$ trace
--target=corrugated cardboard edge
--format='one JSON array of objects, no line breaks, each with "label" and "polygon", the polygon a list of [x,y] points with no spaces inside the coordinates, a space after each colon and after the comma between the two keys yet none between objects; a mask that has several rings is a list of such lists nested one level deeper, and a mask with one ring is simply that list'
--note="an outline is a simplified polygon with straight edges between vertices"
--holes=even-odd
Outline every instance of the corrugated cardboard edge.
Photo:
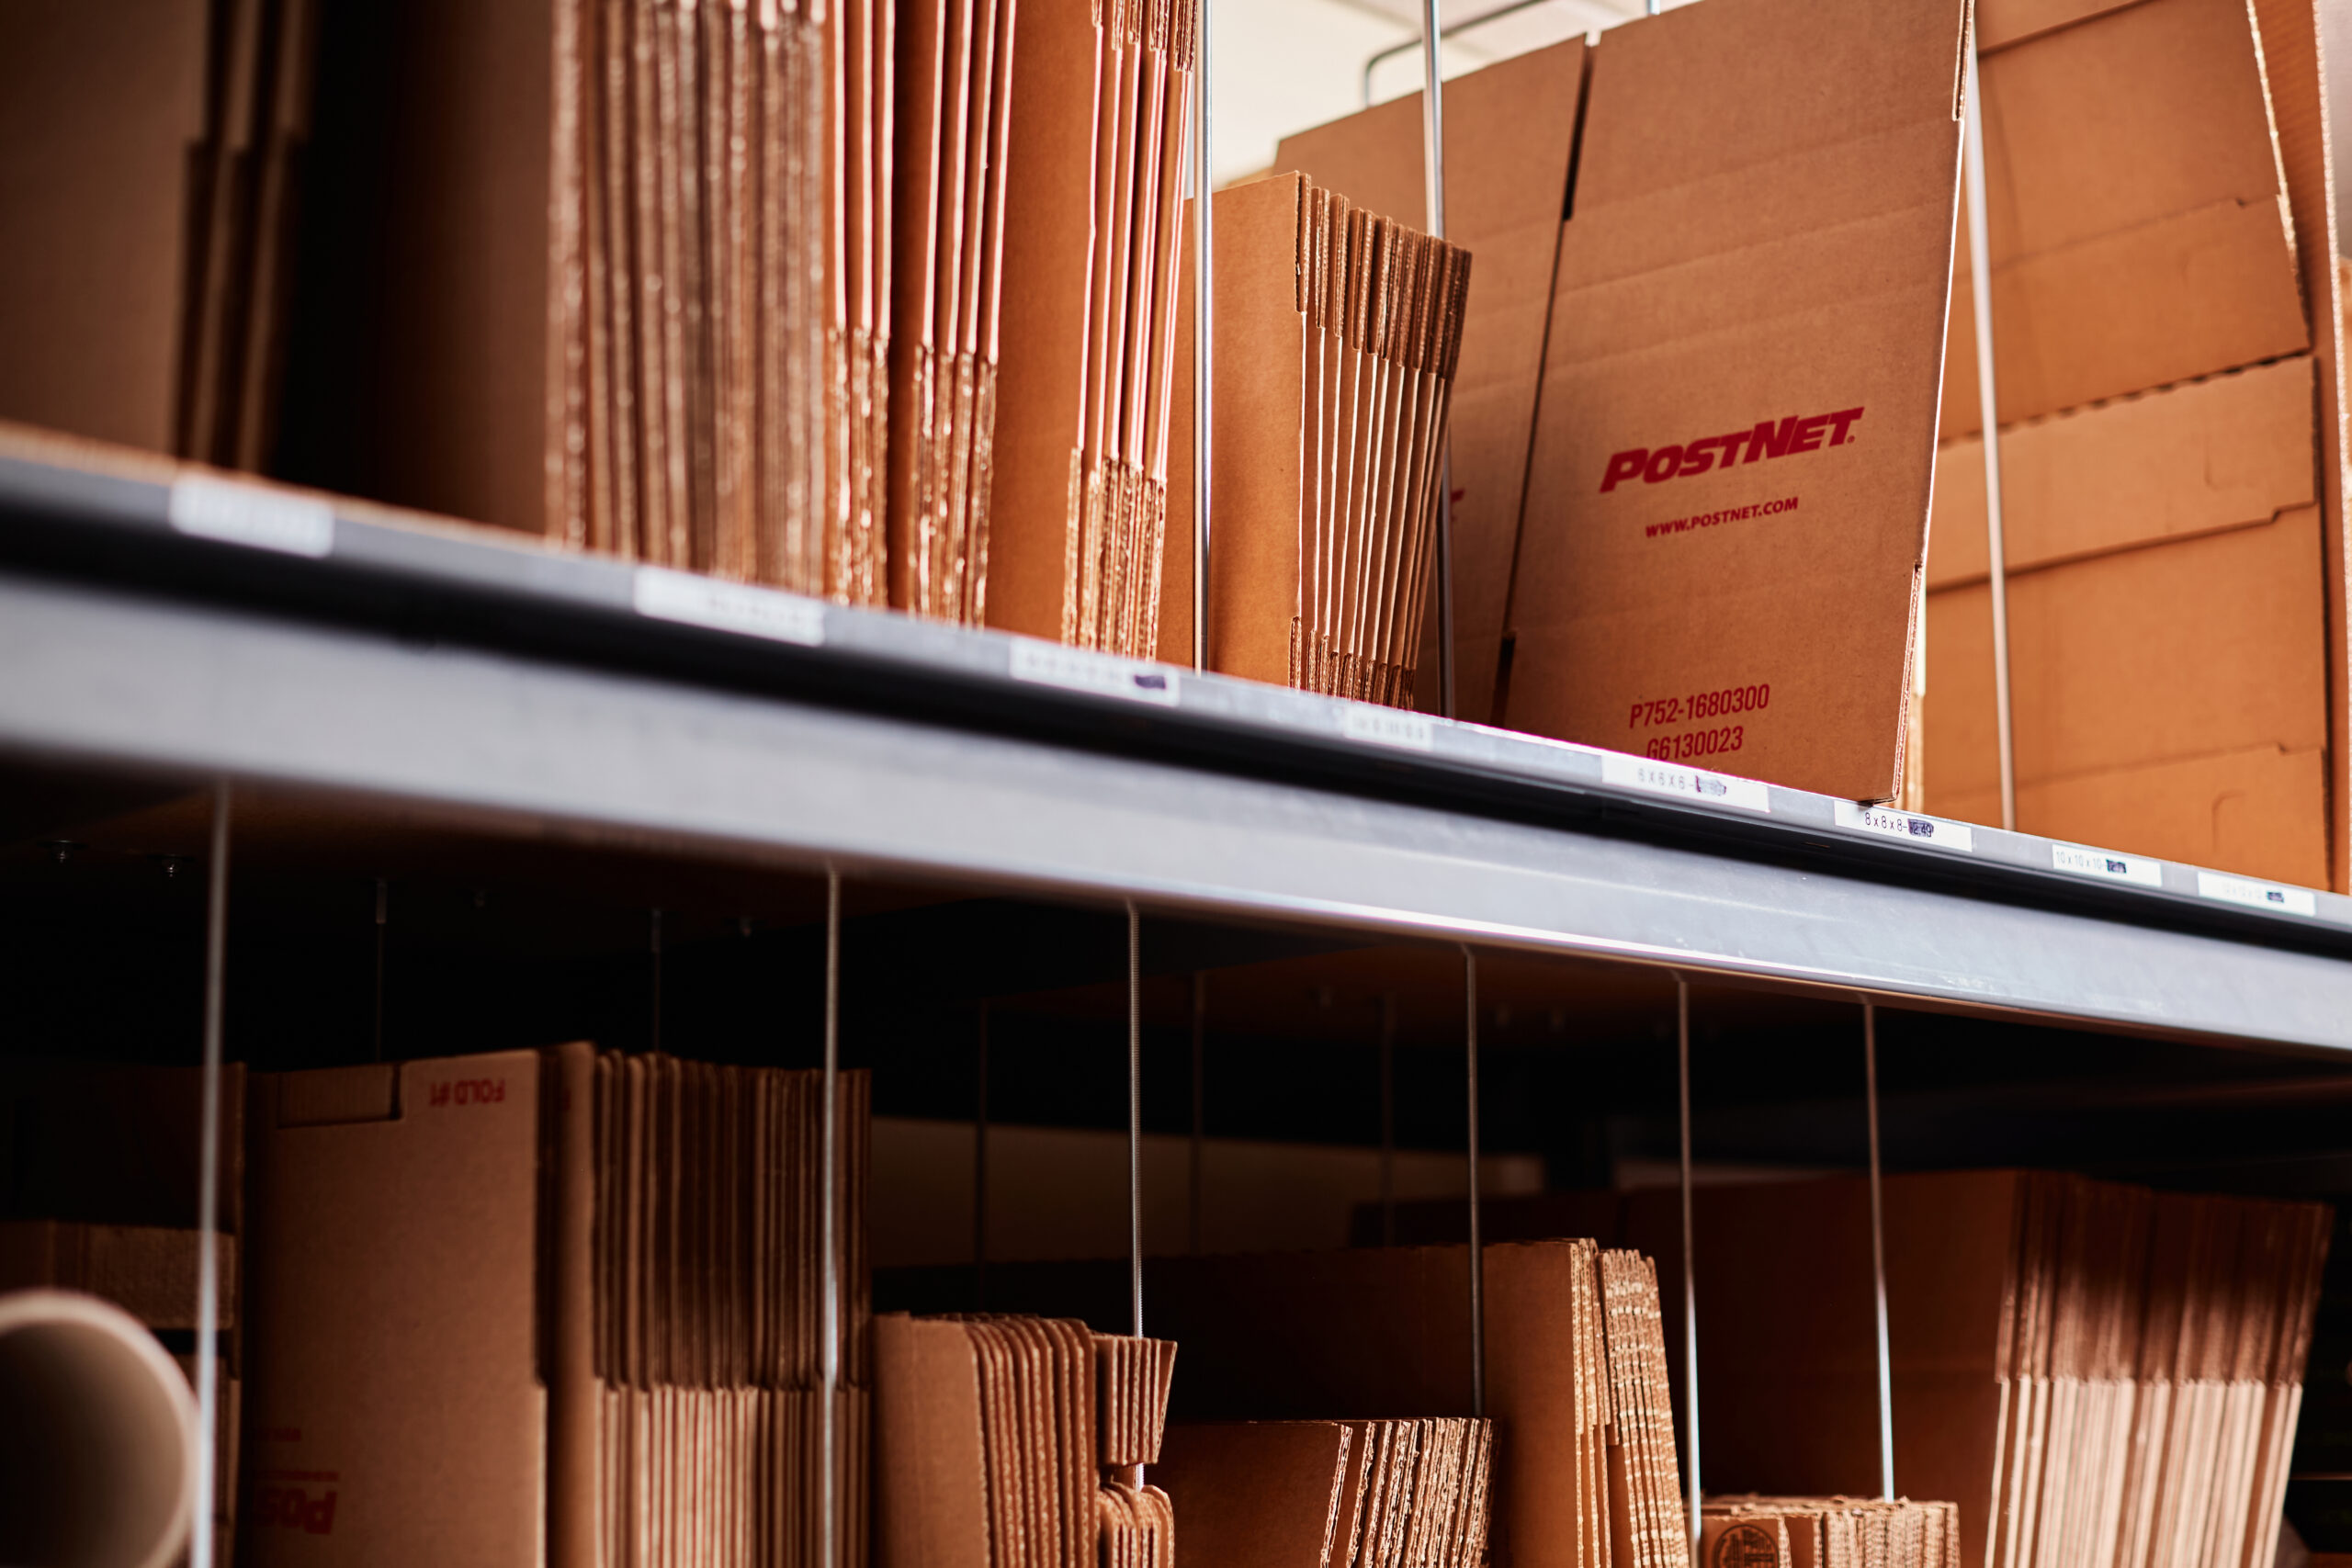
[{"label": "corrugated cardboard edge", "polygon": [[978,1366],[972,1340],[961,1324],[883,1314],[872,1322],[876,1385],[875,1465],[876,1537],[874,1556],[876,1568],[987,1568],[989,1540]]},{"label": "corrugated cardboard edge", "polygon": [[2337,225],[2317,11],[2312,0],[2253,0],[2259,45],[2290,202],[2318,384],[2320,444],[2319,465],[2326,629],[2329,768],[2329,883],[2337,891],[2352,890],[2352,717],[2346,717],[2352,667],[2347,665],[2346,501],[2344,441],[2343,299],[2339,291]]},{"label": "corrugated cardboard edge", "polygon": [[595,1052],[592,1044],[574,1043],[548,1051],[541,1078],[542,1185],[540,1289],[542,1380],[548,1389],[547,1537],[550,1562],[568,1564],[595,1562],[600,1511],[599,1394],[594,1365],[594,1240],[596,1180],[594,1100]]}]

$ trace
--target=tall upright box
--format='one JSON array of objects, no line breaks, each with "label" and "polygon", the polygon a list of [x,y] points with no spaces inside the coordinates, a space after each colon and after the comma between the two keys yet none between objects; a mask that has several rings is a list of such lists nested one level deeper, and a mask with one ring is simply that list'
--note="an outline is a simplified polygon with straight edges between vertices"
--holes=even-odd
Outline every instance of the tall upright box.
[{"label": "tall upright box", "polygon": [[1590,46],[1579,147],[1559,258],[1497,709],[1510,727],[1860,799],[1886,799],[1898,790],[1933,465],[1961,146],[1961,59],[1968,7],[1959,0],[1712,0],[1612,28]]},{"label": "tall upright box", "polygon": [[[2346,837],[2340,287],[2313,11],[2301,0],[2245,6],[2232,0],[2012,0],[1982,10],[1992,313],[2004,489],[2017,824],[2025,829],[2287,882],[2344,886]],[[1941,815],[1997,822],[2000,802],[1983,442],[1966,247],[1952,299],[1926,642],[1924,805]]]}]

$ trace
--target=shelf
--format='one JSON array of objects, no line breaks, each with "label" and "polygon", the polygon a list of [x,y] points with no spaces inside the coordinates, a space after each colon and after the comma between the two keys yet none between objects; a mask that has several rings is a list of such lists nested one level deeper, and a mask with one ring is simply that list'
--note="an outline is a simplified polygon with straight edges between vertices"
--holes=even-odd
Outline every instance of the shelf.
[{"label": "shelf", "polygon": [[811,863],[1155,908],[1600,957],[2149,1032],[2332,1049],[2352,1044],[2352,899],[1985,829],[1949,824],[1523,736],[588,558],[203,477],[158,483],[12,458],[0,466],[0,749],[22,757],[196,779],[219,775],[396,800],[539,835],[687,846],[802,868]]}]

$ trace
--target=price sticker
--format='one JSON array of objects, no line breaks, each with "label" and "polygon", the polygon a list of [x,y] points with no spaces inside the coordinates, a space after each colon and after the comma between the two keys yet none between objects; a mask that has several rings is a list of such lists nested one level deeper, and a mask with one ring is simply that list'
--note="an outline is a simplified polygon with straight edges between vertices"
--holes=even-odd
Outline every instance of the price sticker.
[{"label": "price sticker", "polygon": [[174,529],[186,536],[315,559],[329,556],[334,543],[334,515],[329,504],[314,498],[202,475],[187,475],[174,481],[168,502],[167,517]]},{"label": "price sticker", "polygon": [[2198,891],[2201,897],[2253,908],[2284,911],[2306,917],[2316,916],[2315,897],[2311,890],[2256,881],[2216,873],[2198,872]]},{"label": "price sticker", "polygon": [[1178,700],[1177,674],[1170,667],[1111,656],[1029,638],[1016,638],[1012,649],[1009,671],[1013,679],[1089,694],[1161,705],[1174,705]]},{"label": "price sticker", "polygon": [[1340,716],[1340,732],[1350,739],[1424,752],[1434,749],[1434,728],[1428,718],[1419,714],[1372,705],[1351,703],[1344,708]]},{"label": "price sticker", "polygon": [[2053,868],[2073,874],[2155,888],[2163,886],[2161,863],[2147,857],[2124,855],[2117,852],[2060,843],[2052,845]]},{"label": "price sticker", "polygon": [[822,646],[824,639],[823,609],[817,601],[763,588],[656,567],[639,567],[633,577],[633,604],[638,613],[648,617],[809,647]]},{"label": "price sticker", "polygon": [[1973,832],[1967,824],[1943,820],[1885,807],[1838,800],[1833,804],[1833,818],[1838,826],[1962,852],[1973,852]]},{"label": "price sticker", "polygon": [[1611,751],[1602,756],[1603,784],[1770,814],[1770,794],[1763,783]]}]

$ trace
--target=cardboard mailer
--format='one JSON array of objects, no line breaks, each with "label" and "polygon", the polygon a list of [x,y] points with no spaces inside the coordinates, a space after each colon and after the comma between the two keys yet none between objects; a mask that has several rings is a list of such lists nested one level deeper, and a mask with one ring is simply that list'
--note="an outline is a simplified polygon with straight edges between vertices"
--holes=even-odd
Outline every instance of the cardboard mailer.
[{"label": "cardboard mailer", "polygon": [[[2013,573],[2149,544],[2270,522],[2287,511],[2317,503],[2314,362],[2301,355],[2016,425],[2001,433],[2006,568]],[[1981,581],[1988,575],[1982,441],[1973,434],[1942,448],[1936,471],[1934,524],[1925,581],[1929,592]]]},{"label": "cardboard mailer", "polygon": [[1613,28],[1592,46],[1574,191],[1564,233],[1509,624],[1515,629],[1500,721],[1541,734],[1712,767],[1856,799],[1889,798],[1901,777],[1908,667],[1930,491],[1958,184],[1962,6],[1944,0],[1840,0],[1827,7],[1789,0],[1714,0]]},{"label": "cardboard mailer", "polygon": [[[1578,38],[1529,52],[1448,81],[1445,90],[1447,239],[1476,257],[1478,282],[1466,305],[1451,414],[1456,717],[1488,722],[1520,518],[1584,73],[1586,45]],[[1296,171],[1356,205],[1419,230],[1427,228],[1421,101],[1418,92],[1282,141],[1273,166]],[[1436,664],[1433,645],[1417,654],[1424,671]]]},{"label": "cardboard mailer", "polygon": [[194,149],[206,137],[209,6],[202,0],[152,0],[102,7],[52,0],[11,6],[0,25],[0,417],[164,453],[176,450]]},{"label": "cardboard mailer", "polygon": [[[2233,0],[2143,0],[2000,47],[1988,28],[1984,61],[1988,219],[1999,417],[2004,424],[2310,348],[2280,152],[2253,11]],[[1968,253],[1963,238],[1953,288],[1942,416],[1947,435],[1973,434],[1980,421]]]}]

